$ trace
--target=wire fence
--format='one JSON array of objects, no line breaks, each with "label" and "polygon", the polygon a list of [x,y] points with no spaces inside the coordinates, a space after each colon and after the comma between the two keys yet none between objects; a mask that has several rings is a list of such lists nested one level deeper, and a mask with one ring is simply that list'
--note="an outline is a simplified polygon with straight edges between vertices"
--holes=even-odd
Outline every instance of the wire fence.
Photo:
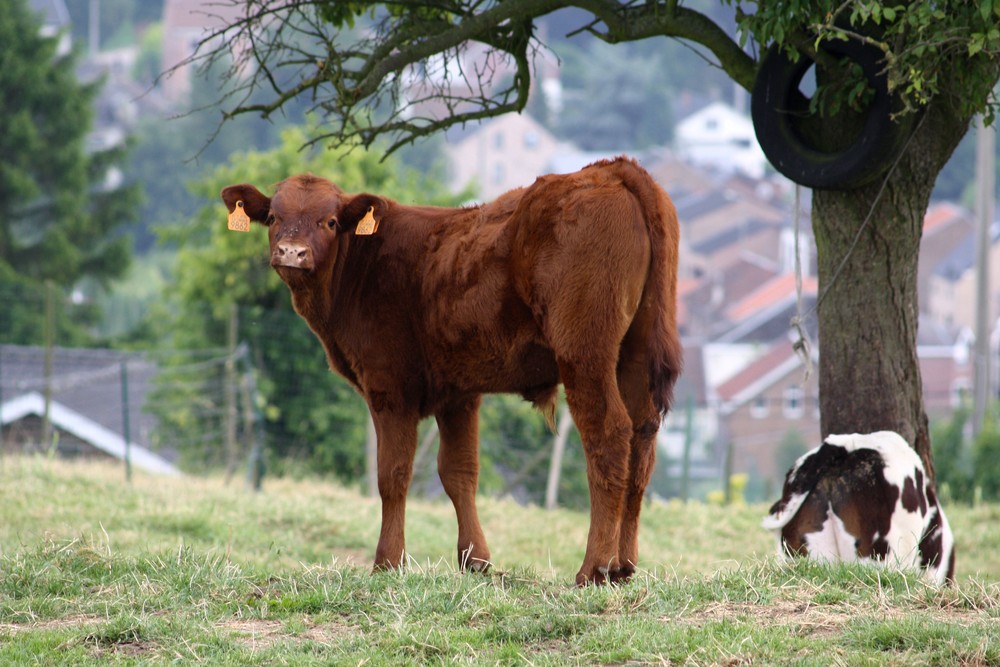
[{"label": "wire fence", "polygon": [[[273,472],[319,472],[361,485],[366,478],[368,419],[364,402],[346,382],[328,370],[324,352],[304,323],[291,311],[247,307],[234,310],[224,348],[117,350],[50,345],[0,345],[0,403],[3,407],[3,450],[52,451],[53,444],[42,414],[14,410],[31,396],[54,403],[191,472],[222,468],[230,478],[245,469],[257,483],[265,467]],[[651,489],[660,496],[702,497],[711,489],[727,488],[734,474],[747,476],[746,494],[755,500],[773,496],[791,460],[819,442],[819,409],[816,379],[804,383],[799,371],[756,393],[742,391],[739,372],[756,353],[751,346],[707,346],[688,349],[690,370],[677,386],[675,406],[659,433],[658,460]],[[489,396],[484,402],[481,416],[482,490],[540,504],[545,501],[554,441],[541,416],[516,397]],[[587,505],[586,463],[574,429],[560,464],[559,499],[562,504]],[[924,398],[934,417],[946,417],[963,402],[968,375],[957,361],[949,366],[947,381],[931,382]],[[439,495],[432,419],[421,425],[421,446],[414,475],[414,490],[425,495]],[[11,323],[11,311],[45,312],[45,294],[24,292],[0,320],[0,342],[11,339],[22,326]],[[86,441],[60,430],[56,450],[67,456],[87,456]]]}]

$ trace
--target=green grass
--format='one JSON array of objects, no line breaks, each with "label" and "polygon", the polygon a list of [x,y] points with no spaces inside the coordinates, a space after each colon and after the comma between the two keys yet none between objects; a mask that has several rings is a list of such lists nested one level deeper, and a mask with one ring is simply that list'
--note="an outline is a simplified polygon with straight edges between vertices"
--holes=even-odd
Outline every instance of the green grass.
[{"label": "green grass", "polygon": [[585,664],[1000,665],[1000,507],[947,508],[959,542],[959,585],[937,591],[917,577],[875,568],[774,562],[771,538],[758,527],[765,507],[653,504],[643,509],[642,570],[628,586],[580,589],[569,586],[581,559],[588,524],[586,514],[521,507],[509,501],[480,500],[480,510],[496,563],[490,575],[460,575],[453,564],[455,525],[450,505],[411,500],[407,517],[409,564],[404,572],[369,573],[378,527],[379,503],[332,484],[269,479],[259,495],[214,479],[167,480],[139,475],[127,486],[117,466],[6,458],[0,462],[0,664],[180,664],[569,665]]}]

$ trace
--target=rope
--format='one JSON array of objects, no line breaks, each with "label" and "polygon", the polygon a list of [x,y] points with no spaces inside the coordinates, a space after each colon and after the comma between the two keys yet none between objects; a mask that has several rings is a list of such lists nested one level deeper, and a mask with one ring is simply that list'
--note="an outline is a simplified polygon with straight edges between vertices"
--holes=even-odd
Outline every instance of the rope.
[{"label": "rope", "polygon": [[805,320],[819,309],[821,303],[837,281],[854,251],[863,232],[873,217],[876,207],[884,194],[889,180],[897,168],[910,143],[926,119],[927,114],[924,113],[902,147],[885,176],[865,218],[855,234],[849,247],[830,280],[819,294],[814,305],[804,314],[802,308],[801,265],[799,248],[800,222],[800,186],[796,185],[795,191],[794,232],[795,263],[797,307],[796,312],[789,325],[796,331],[797,339],[793,344],[793,349],[802,358],[805,365],[803,384],[812,376],[812,345],[804,326]]},{"label": "rope", "polygon": [[794,202],[794,255],[796,298],[796,314],[792,317],[790,325],[796,331],[797,339],[793,344],[793,349],[802,360],[804,365],[802,384],[806,385],[813,372],[812,352],[812,344],[804,325],[804,318],[802,300],[802,272],[800,246],[801,207],[800,200],[801,186],[796,183]]}]

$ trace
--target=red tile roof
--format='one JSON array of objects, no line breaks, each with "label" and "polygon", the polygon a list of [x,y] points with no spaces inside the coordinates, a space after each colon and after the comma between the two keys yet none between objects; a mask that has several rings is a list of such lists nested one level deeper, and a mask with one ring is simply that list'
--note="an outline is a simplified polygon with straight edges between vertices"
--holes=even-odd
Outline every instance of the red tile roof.
[{"label": "red tile roof", "polygon": [[[785,302],[789,299],[794,299],[796,294],[795,273],[784,273],[765,283],[759,288],[727,308],[724,314],[732,322],[739,322],[750,316],[770,307]],[[804,295],[815,295],[817,291],[817,278],[810,276],[802,276],[802,290]]]},{"label": "red tile roof", "polygon": [[925,215],[923,225],[923,232],[927,234],[943,226],[949,222],[962,217],[963,211],[960,207],[950,202],[939,202],[930,206]]}]

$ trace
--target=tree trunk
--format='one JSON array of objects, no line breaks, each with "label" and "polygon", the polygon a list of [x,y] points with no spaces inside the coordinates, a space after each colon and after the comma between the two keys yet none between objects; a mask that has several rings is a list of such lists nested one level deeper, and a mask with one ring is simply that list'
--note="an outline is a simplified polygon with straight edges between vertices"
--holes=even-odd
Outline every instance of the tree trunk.
[{"label": "tree trunk", "polygon": [[893,430],[899,432],[921,456],[930,478],[934,477],[927,417],[924,406],[917,350],[918,305],[917,268],[923,220],[936,177],[968,127],[969,117],[958,117],[954,110],[940,105],[926,110],[896,167],[874,183],[852,191],[815,191],[813,199],[813,225],[818,251],[819,303],[818,311],[820,360],[819,379],[822,434]]}]

